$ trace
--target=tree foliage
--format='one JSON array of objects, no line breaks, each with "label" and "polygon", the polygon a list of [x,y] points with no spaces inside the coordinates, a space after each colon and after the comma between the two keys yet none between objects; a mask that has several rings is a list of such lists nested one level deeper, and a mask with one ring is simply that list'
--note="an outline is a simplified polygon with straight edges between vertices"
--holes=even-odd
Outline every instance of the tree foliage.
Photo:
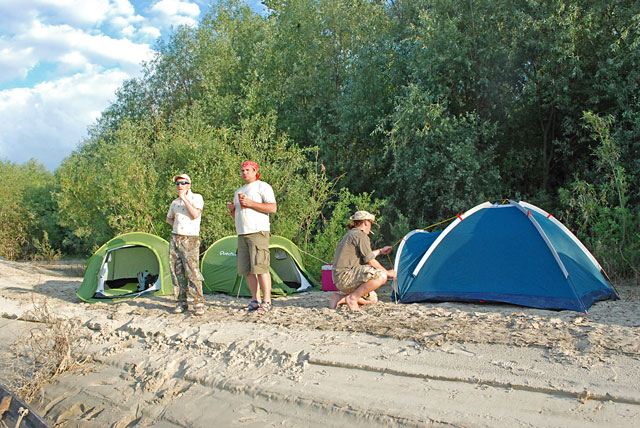
[{"label": "tree foliage", "polygon": [[280,209],[273,217],[274,231],[293,239],[307,250],[327,257],[348,211],[361,204],[380,211],[391,223],[380,228],[385,239],[395,241],[410,228],[430,225],[485,200],[526,199],[550,211],[565,212],[566,218],[619,275],[633,273],[638,264],[628,251],[614,251],[617,244],[633,250],[640,226],[634,215],[640,203],[640,160],[636,154],[640,148],[640,16],[634,3],[624,0],[537,1],[443,0],[265,0],[269,12],[261,17],[240,0],[218,1],[196,27],[179,27],[169,39],[157,43],[155,57],[144,65],[144,75],[124,83],[80,147],[56,170],[54,191],[58,224],[66,230],[65,251],[88,251],[116,233],[134,229],[169,234],[164,220],[165,210],[175,193],[169,181],[175,172],[189,172],[194,180],[194,191],[204,194],[203,244],[233,231],[232,219],[225,214],[224,203],[239,185],[238,166],[246,157],[260,162],[262,176],[275,187]]},{"label": "tree foliage", "polygon": [[[5,191],[0,193],[0,223],[2,227],[0,231],[0,257],[11,259],[20,259],[36,257],[45,246],[61,249],[64,231],[57,225],[57,209],[53,194],[56,186],[53,174],[42,165],[33,159],[20,166],[9,162],[0,162],[0,174],[3,178]],[[55,252],[47,254],[39,254],[45,256],[55,254]]]},{"label": "tree foliage", "polygon": [[205,202],[201,226],[201,242],[205,248],[216,240],[235,232],[233,220],[228,214],[225,202],[232,199],[235,190],[243,184],[240,175],[240,165],[244,160],[252,159],[260,165],[261,178],[271,184],[277,196],[279,210],[272,218],[272,231],[302,243],[315,226],[315,220],[330,190],[329,182],[318,166],[308,159],[304,151],[282,136],[275,136],[273,118],[257,116],[243,121],[238,128],[212,128],[203,118],[202,110],[196,106],[182,110],[168,122],[157,119],[141,121],[135,124],[127,120],[122,121],[113,133],[86,142],[79,151],[64,161],[56,173],[61,186],[58,197],[62,224],[74,232],[76,242],[82,243],[78,250],[90,251],[114,235],[130,231],[144,231],[169,238],[170,228],[165,219],[170,202],[177,197],[172,177],[179,173],[188,173],[192,179],[192,190],[203,195]]},{"label": "tree foliage", "polygon": [[392,129],[389,133],[389,148],[394,162],[387,180],[389,186],[396,191],[390,193],[389,199],[396,206],[403,207],[403,213],[413,219],[413,227],[421,227],[433,219],[450,217],[488,199],[500,199],[501,191],[499,169],[495,166],[494,141],[495,127],[479,119],[477,115],[470,113],[456,117],[447,114],[446,109],[415,87],[409,87],[407,96],[394,112]]},{"label": "tree foliage", "polygon": [[597,182],[591,183],[577,175],[567,188],[559,189],[561,198],[566,207],[564,214],[565,220],[571,224],[587,245],[601,255],[607,271],[616,276],[633,273],[638,277],[640,262],[640,223],[636,211],[629,204],[629,184],[633,177],[620,165],[620,147],[611,134],[612,116],[602,118],[590,112],[586,112],[583,116],[584,127],[599,144],[593,149],[593,154],[596,159],[596,167],[600,174]]}]

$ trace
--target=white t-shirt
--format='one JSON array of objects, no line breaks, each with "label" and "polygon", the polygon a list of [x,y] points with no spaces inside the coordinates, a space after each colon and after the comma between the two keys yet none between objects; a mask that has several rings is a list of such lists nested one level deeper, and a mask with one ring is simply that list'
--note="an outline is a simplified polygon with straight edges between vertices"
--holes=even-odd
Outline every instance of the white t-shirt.
[{"label": "white t-shirt", "polygon": [[[192,219],[184,202],[180,198],[176,198],[171,204],[166,217],[174,220],[172,233],[180,235],[193,236],[199,236],[200,225],[202,214],[195,219]],[[202,196],[199,194],[194,193],[189,190],[186,196],[193,206],[198,209],[203,210],[204,204]]]},{"label": "white t-shirt", "polygon": [[263,181],[257,180],[252,183],[246,184],[237,190],[234,195],[235,213],[235,222],[237,234],[242,235],[264,231],[270,232],[269,215],[250,208],[241,208],[239,201],[238,194],[241,193],[245,195],[245,197],[257,202],[264,203],[276,203],[275,195],[271,186]]}]

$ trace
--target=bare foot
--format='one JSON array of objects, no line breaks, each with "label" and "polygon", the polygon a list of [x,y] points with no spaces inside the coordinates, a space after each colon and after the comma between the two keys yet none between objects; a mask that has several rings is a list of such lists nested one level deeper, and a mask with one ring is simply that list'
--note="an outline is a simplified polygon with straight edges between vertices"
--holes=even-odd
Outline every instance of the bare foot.
[{"label": "bare foot", "polygon": [[357,311],[359,310],[359,306],[358,301],[359,299],[350,294],[351,295],[346,296],[345,298],[345,302],[349,308],[349,309],[353,311]]},{"label": "bare foot", "polygon": [[329,308],[334,309],[336,309],[340,304],[344,304],[346,295],[341,293],[333,293],[330,297],[329,304]]},{"label": "bare foot", "polygon": [[378,298],[376,293],[374,292],[376,291],[372,291],[368,293],[370,294],[367,298],[363,298],[365,297],[359,299],[359,304],[362,305],[370,304],[374,304],[378,302]]}]

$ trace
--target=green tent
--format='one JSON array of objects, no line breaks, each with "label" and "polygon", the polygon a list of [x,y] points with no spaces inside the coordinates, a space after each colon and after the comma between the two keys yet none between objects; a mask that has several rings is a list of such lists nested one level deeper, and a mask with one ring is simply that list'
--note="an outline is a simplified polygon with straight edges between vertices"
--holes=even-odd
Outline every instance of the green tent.
[{"label": "green tent", "polygon": [[[228,236],[213,243],[205,253],[201,262],[201,271],[204,278],[203,291],[207,293],[222,292],[233,295],[247,297],[252,296],[247,285],[246,278],[237,274],[236,256],[237,246],[237,236]],[[283,296],[302,291],[320,288],[318,282],[309,275],[304,266],[300,251],[294,243],[283,237],[273,235],[270,239],[270,270],[272,281],[272,296]]]},{"label": "green tent", "polygon": [[115,237],[106,243],[93,254],[88,261],[83,281],[76,293],[78,297],[85,301],[90,302],[129,298],[147,295],[167,295],[174,294],[169,265],[169,245],[167,241],[155,235],[139,232],[132,232]]}]

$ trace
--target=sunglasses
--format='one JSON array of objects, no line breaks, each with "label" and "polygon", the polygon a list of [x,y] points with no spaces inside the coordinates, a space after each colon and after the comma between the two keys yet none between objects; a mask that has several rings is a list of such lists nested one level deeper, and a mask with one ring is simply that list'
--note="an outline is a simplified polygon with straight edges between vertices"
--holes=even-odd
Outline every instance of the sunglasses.
[{"label": "sunglasses", "polygon": [[176,181],[175,184],[178,185],[182,185],[191,184],[187,181]]}]

